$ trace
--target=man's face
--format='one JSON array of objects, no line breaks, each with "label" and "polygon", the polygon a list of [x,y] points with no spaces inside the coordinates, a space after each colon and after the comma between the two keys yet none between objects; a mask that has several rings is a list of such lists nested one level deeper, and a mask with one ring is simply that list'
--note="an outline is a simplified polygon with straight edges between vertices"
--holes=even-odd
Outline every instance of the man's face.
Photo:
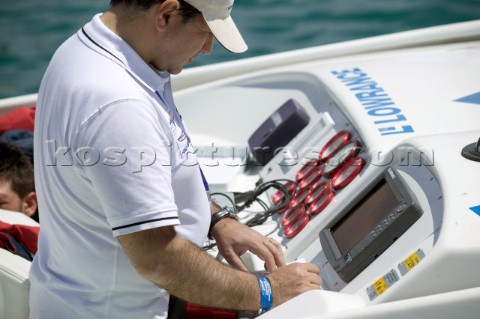
[{"label": "man's face", "polygon": [[212,50],[213,42],[214,37],[205,21],[201,15],[195,17],[186,23],[183,22],[180,14],[174,14],[170,21],[168,38],[157,45],[166,53],[152,62],[152,66],[158,70],[167,71],[171,74],[176,74],[180,73],[184,66],[190,63],[201,53],[206,54],[210,54]]},{"label": "man's face", "polygon": [[11,181],[6,181],[0,180],[0,209],[21,212],[23,213],[23,201],[18,194],[14,192],[11,188]]}]

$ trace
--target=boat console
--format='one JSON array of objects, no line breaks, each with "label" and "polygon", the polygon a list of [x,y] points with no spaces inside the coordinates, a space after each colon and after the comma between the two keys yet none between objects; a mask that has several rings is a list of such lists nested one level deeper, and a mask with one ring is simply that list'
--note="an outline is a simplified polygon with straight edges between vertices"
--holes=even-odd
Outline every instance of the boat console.
[{"label": "boat console", "polygon": [[[478,239],[480,228],[480,161],[462,156],[462,149],[480,139],[477,120],[480,116],[479,86],[462,79],[474,79],[480,70],[480,63],[472,61],[480,52],[480,42],[420,48],[302,64],[206,84],[177,92],[177,104],[189,126],[196,152],[215,198],[227,205],[234,201],[238,192],[248,192],[268,183],[276,183],[253,204],[239,212],[242,221],[250,221],[266,211],[271,214],[253,227],[263,234],[276,239],[283,245],[287,262],[310,262],[319,266],[323,280],[322,290],[306,293],[264,314],[260,318],[298,318],[303,317],[333,318],[343,312],[346,318],[354,318],[361,314],[374,318],[395,314],[396,306],[380,312],[371,307],[396,301],[399,307],[410,307],[409,302],[415,298],[438,298],[418,308],[418,315],[435,304],[438,313],[459,307],[454,301],[469,289],[479,289],[480,245]],[[250,253],[242,257],[252,271],[263,271],[263,262]],[[447,70],[451,77],[447,81],[436,74],[438,70]],[[457,62],[470,60],[470,68],[458,69]],[[479,311],[473,303],[464,311]]]}]

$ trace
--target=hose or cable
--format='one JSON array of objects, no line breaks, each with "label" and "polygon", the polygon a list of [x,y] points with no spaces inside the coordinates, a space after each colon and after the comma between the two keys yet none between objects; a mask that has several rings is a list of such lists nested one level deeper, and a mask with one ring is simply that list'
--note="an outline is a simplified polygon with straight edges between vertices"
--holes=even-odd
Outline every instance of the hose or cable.
[{"label": "hose or cable", "polygon": [[[271,216],[287,208],[295,192],[289,192],[285,184],[294,182],[296,191],[298,185],[296,181],[285,179],[278,179],[258,184],[253,191],[243,192],[233,192],[233,200],[227,194],[221,193],[212,193],[211,196],[222,196],[227,198],[230,202],[235,212],[237,213],[241,212],[250,207],[255,203],[259,204],[264,210],[256,213],[256,215],[245,222],[245,225],[251,227],[263,224]],[[259,198],[264,193],[271,188],[274,188],[282,193],[282,201],[277,205],[269,208],[267,204]],[[207,250],[215,247],[216,243],[211,243],[203,247],[203,249]]]}]

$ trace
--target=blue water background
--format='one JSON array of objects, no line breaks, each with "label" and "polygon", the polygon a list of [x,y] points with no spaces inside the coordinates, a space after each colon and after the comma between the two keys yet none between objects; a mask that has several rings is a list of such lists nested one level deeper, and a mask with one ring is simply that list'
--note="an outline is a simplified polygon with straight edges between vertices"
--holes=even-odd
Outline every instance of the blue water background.
[{"label": "blue water background", "polygon": [[[236,0],[232,15],[250,48],[246,53],[238,55],[229,54],[216,43],[212,55],[199,57],[191,66],[208,64],[331,43],[444,24],[480,19],[480,0],[283,0]],[[2,0],[0,7],[0,98],[33,93],[37,92],[41,79],[51,57],[58,46],[67,38],[86,23],[95,13],[104,11],[108,6],[109,0],[83,0],[79,1],[63,0]]]}]

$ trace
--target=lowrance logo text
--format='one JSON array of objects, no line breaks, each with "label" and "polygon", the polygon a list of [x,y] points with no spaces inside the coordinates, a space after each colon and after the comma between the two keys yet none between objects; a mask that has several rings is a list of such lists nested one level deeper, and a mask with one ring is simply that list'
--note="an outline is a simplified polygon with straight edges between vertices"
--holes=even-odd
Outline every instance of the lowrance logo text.
[{"label": "lowrance logo text", "polygon": [[387,93],[365,72],[358,68],[350,69],[330,72],[339,79],[350,90],[354,93],[356,97],[370,116],[374,119],[373,123],[377,126],[378,130],[381,135],[386,135],[412,133],[414,130],[412,126],[408,124],[406,116],[402,112],[401,108],[398,107]]}]

